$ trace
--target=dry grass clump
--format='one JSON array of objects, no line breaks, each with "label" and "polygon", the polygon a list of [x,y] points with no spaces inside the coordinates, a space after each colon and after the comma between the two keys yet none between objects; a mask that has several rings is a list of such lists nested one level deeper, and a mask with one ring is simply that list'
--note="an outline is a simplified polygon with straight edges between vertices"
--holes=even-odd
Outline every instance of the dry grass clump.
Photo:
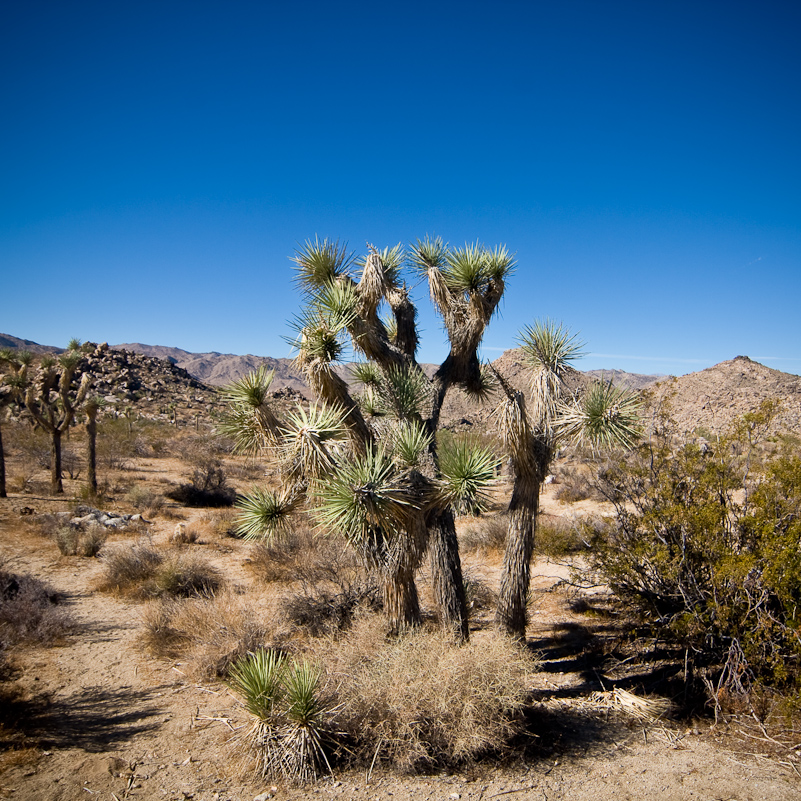
[{"label": "dry grass clump", "polygon": [[165,502],[164,496],[155,492],[151,489],[140,485],[136,485],[130,489],[126,495],[126,499],[131,506],[141,512],[145,512],[151,517],[163,509]]},{"label": "dry grass clump", "polygon": [[213,595],[222,585],[222,579],[218,571],[203,559],[193,554],[171,552],[165,556],[147,543],[137,543],[131,546],[121,546],[108,550],[103,557],[105,572],[102,588],[120,592],[142,598],[151,598],[165,596],[184,597]]},{"label": "dry grass clump", "polygon": [[62,555],[69,556],[96,557],[108,538],[104,527],[97,525],[89,526],[86,530],[70,525],[62,525],[55,532],[54,539]]},{"label": "dry grass clump", "polygon": [[465,552],[475,552],[486,553],[496,551],[502,551],[505,547],[508,524],[507,516],[500,513],[472,520],[460,527],[458,534],[460,546]]},{"label": "dry grass clump", "polygon": [[535,552],[541,555],[554,558],[564,557],[587,549],[592,535],[588,530],[593,524],[589,522],[542,515],[538,520],[535,541]]},{"label": "dry grass clump", "polygon": [[501,751],[518,729],[514,714],[524,705],[528,677],[535,665],[530,655],[507,638],[493,632],[472,639],[468,645],[458,646],[445,632],[418,630],[390,642],[384,638],[382,621],[376,616],[365,616],[356,623],[346,639],[339,641],[324,658],[330,677],[339,683],[337,695],[341,708],[336,721],[338,728],[349,736],[347,746],[358,761],[366,765],[374,759],[387,761],[404,771],[454,765],[474,760],[484,753]]},{"label": "dry grass clump", "polygon": [[193,674],[201,678],[225,677],[231,664],[248,654],[262,648],[272,635],[265,623],[263,609],[255,609],[250,601],[231,592],[224,591],[214,597],[181,599],[163,598],[155,600],[144,608],[142,615],[144,629],[143,640],[150,652],[157,656],[182,659]]},{"label": "dry grass clump", "polygon": [[33,576],[13,573],[0,566],[0,642],[3,647],[9,647],[23,642],[44,644],[56,641],[71,631],[75,625],[68,611],[58,605],[58,596],[41,581]]}]

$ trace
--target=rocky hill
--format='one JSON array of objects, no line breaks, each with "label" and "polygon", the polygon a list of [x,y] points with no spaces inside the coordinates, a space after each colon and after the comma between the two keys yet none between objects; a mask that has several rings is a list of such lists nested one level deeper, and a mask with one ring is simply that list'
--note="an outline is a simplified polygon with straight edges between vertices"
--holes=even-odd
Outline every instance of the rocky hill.
[{"label": "rocky hill", "polygon": [[734,419],[758,408],[764,400],[777,399],[782,403],[774,428],[801,436],[801,377],[775,370],[741,355],[701,371],[658,382],[651,387],[652,407],[665,400],[670,404],[671,413],[682,431],[692,432],[701,427],[713,433],[719,433],[727,428]]},{"label": "rocky hill", "polygon": [[301,392],[307,389],[302,376],[294,369],[291,359],[266,357],[247,355],[223,354],[218,352],[192,353],[179,348],[147,345],[139,342],[112,346],[116,349],[126,350],[152,357],[166,360],[177,366],[186,370],[189,374],[206,384],[214,386],[222,386],[238,379],[261,366],[275,372],[273,387],[277,389],[288,387]]},{"label": "rocky hill", "polygon": [[41,345],[35,342],[6,334],[0,334],[0,349],[8,348],[12,350],[20,350],[27,351],[33,354],[60,353],[64,349],[59,347]]}]

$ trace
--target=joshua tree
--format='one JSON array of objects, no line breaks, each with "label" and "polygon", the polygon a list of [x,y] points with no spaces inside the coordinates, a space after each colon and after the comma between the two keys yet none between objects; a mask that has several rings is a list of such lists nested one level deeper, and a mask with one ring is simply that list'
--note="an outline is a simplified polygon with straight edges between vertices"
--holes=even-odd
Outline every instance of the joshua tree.
[{"label": "joshua tree", "polygon": [[[504,246],[490,250],[477,244],[449,250],[441,240],[428,238],[413,245],[407,254],[400,245],[380,251],[370,246],[368,255],[358,262],[339,243],[310,241],[295,254],[298,282],[306,302],[295,323],[298,366],[322,404],[314,409],[325,420],[278,422],[265,405],[266,387],[254,377],[232,389],[234,426],[244,449],[267,444],[277,447],[296,482],[279,496],[264,494],[247,500],[251,533],[277,525],[280,510],[296,508],[301,491],[311,489],[319,497],[322,522],[347,534],[386,578],[385,594],[393,627],[414,622],[420,617],[414,575],[426,546],[431,554],[435,596],[443,620],[464,640],[468,635],[466,607],[452,504],[465,501],[452,492],[456,482],[444,480],[435,438],[446,393],[456,385],[479,399],[489,392],[489,380],[476,355],[486,327],[495,312],[515,263]],[[418,343],[416,309],[400,276],[404,265],[427,280],[433,304],[443,320],[451,344],[448,356],[430,380],[415,359]],[[355,375],[365,388],[361,398],[355,398],[334,367],[342,359],[347,341],[368,361]],[[311,470],[292,470],[303,450],[320,462]],[[343,431],[348,433],[348,452],[343,450]],[[480,475],[466,485],[480,486]]]},{"label": "joshua tree", "polygon": [[532,409],[527,409],[525,396],[496,373],[505,397],[499,411],[504,442],[508,452],[513,481],[513,491],[509,506],[509,526],[496,619],[500,628],[516,638],[525,639],[531,556],[533,550],[540,490],[559,444],[567,441],[588,443],[594,447],[629,446],[637,441],[639,401],[636,395],[603,382],[595,382],[580,398],[570,398],[566,384],[571,362],[579,357],[582,345],[562,325],[547,321],[524,329],[519,338],[524,357],[531,371]]},{"label": "joshua tree", "polygon": [[[27,379],[27,370],[31,360],[31,354],[26,351],[16,352],[10,349],[3,349],[0,353],[0,366],[5,370],[0,377],[0,412],[14,403],[19,404],[23,401]],[[6,485],[5,460],[2,439],[2,431],[0,427],[0,498],[7,497]]]},{"label": "joshua tree", "polygon": [[61,440],[63,432],[67,430],[73,419],[76,411],[84,402],[91,383],[91,376],[85,372],[76,390],[73,386],[74,373],[81,360],[78,344],[55,360],[51,357],[42,358],[36,377],[27,388],[25,396],[25,404],[36,425],[49,433],[51,441],[51,493],[56,494],[63,493],[61,470]]},{"label": "joshua tree", "polygon": [[93,494],[97,494],[96,455],[97,425],[97,415],[99,410],[105,403],[101,397],[97,396],[86,398],[83,408],[86,415],[86,421],[85,426],[87,434],[87,478],[90,490]]}]

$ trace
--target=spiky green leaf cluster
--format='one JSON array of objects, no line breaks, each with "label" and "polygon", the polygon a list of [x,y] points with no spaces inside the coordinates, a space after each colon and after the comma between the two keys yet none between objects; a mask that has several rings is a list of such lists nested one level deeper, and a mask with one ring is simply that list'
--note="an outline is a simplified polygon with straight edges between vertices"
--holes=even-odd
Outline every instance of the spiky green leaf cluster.
[{"label": "spiky green leaf cluster", "polygon": [[423,240],[418,239],[412,248],[409,258],[409,263],[414,270],[425,275],[431,269],[439,270],[446,266],[447,244],[439,237],[431,237],[427,235]]},{"label": "spiky green leaf cluster", "polygon": [[270,387],[274,379],[274,370],[268,370],[264,365],[226,386],[220,390],[221,397],[228,403],[253,409],[261,407],[267,400]]},{"label": "spiky green leaf cluster", "polygon": [[572,405],[562,409],[558,420],[557,429],[561,435],[580,443],[586,443],[595,448],[608,448],[617,446],[632,447],[641,437],[640,415],[642,407],[642,400],[637,392],[614,386],[611,382],[599,381],[593,383],[579,400]]},{"label": "spiky green leaf cluster", "polygon": [[288,414],[286,422],[280,431],[280,458],[297,477],[315,478],[336,469],[336,447],[347,439],[347,430],[344,422],[345,410],[338,406],[333,406],[317,401],[306,410],[298,404],[294,412]]},{"label": "spiky green leaf cluster", "polygon": [[440,454],[440,469],[443,486],[443,496],[459,514],[479,514],[487,509],[491,500],[490,491],[494,484],[500,461],[490,449],[465,440],[443,449]]},{"label": "spiky green leaf cluster", "polygon": [[320,240],[316,235],[314,241],[308,240],[296,250],[293,260],[297,266],[296,279],[302,290],[309,292],[314,292],[340,276],[345,275],[353,261],[353,254],[347,252],[347,245],[326,239]]},{"label": "spiky green leaf cluster", "polygon": [[391,457],[383,450],[369,450],[364,457],[342,461],[335,472],[314,486],[318,503],[314,513],[321,525],[330,530],[340,533],[359,550],[370,557],[371,546],[391,540],[404,526],[416,502],[415,496],[400,478]]},{"label": "spiky green leaf cluster", "polygon": [[445,258],[445,264],[442,270],[446,285],[453,293],[462,293],[485,292],[490,282],[502,281],[513,271],[515,264],[514,259],[505,246],[498,246],[492,251],[478,242],[448,251]]},{"label": "spiky green leaf cluster", "polygon": [[229,682],[232,688],[243,697],[245,708],[253,715],[263,722],[267,722],[271,720],[283,693],[283,683],[286,670],[286,659],[280,652],[270,649],[260,649],[237,660],[229,670]]},{"label": "spiky green leaf cluster", "polygon": [[431,437],[426,431],[423,422],[412,420],[410,421],[401,421],[393,428],[391,432],[393,453],[396,461],[402,468],[411,468],[417,466],[421,458],[428,450],[431,443]]},{"label": "spiky green leaf cluster", "polygon": [[239,498],[234,506],[238,509],[236,531],[242,538],[249,540],[269,539],[288,528],[290,517],[299,505],[299,498],[290,489],[278,493],[258,488],[254,488],[246,495]]}]

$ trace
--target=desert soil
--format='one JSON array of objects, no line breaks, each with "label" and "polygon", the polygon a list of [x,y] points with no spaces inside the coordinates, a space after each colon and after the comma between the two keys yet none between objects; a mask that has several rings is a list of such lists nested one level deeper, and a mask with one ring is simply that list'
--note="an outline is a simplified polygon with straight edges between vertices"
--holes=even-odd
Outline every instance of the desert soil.
[{"label": "desert soil", "polygon": [[[424,799],[620,801],[627,799],[736,799],[742,801],[801,799],[800,752],[780,760],[707,719],[690,722],[661,721],[650,725],[588,708],[587,697],[598,685],[586,675],[586,666],[571,657],[565,634],[581,624],[559,582],[566,568],[542,560],[533,568],[540,601],[529,631],[530,641],[543,655],[542,669],[531,688],[536,698],[536,740],[527,757],[505,765],[477,764],[458,773],[408,777],[396,775],[386,768],[339,774],[312,787],[293,787],[256,780],[243,762],[236,738],[248,720],[234,695],[222,684],[197,682],[178,662],[150,657],[140,644],[142,605],[96,590],[103,567],[97,559],[61,556],[51,541],[33,535],[18,513],[23,504],[47,513],[68,505],[43,496],[17,495],[0,501],[0,548],[7,570],[31,573],[47,581],[79,623],[77,632],[55,647],[23,649],[13,656],[13,683],[20,697],[7,719],[18,713],[16,724],[0,730],[0,799],[41,801],[120,801],[124,798],[209,801],[250,801],[262,792],[277,799]],[[246,584],[248,544],[228,539],[223,547],[195,545],[233,581]],[[152,526],[153,540],[165,543],[176,523],[163,519]],[[476,559],[473,569],[492,579],[499,565]],[[546,497],[545,512],[564,515],[566,508]],[[187,511],[187,525],[199,513]]]}]

